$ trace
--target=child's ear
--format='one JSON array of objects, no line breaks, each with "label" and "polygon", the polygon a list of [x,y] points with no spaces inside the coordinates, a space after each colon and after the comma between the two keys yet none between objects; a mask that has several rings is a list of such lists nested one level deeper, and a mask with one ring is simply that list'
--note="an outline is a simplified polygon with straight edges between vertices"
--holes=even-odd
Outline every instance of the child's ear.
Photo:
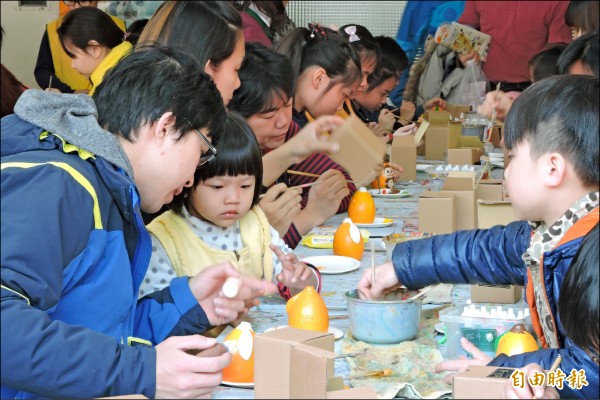
[{"label": "child's ear", "polygon": [[541,166],[543,169],[544,182],[546,186],[554,188],[560,186],[564,179],[566,172],[567,166],[565,158],[561,154],[555,153],[550,153],[542,156],[542,162]]},{"label": "child's ear", "polygon": [[322,86],[327,80],[327,75],[326,71],[322,68],[317,68],[314,72],[312,77],[312,81],[311,82],[314,89],[320,89]]}]

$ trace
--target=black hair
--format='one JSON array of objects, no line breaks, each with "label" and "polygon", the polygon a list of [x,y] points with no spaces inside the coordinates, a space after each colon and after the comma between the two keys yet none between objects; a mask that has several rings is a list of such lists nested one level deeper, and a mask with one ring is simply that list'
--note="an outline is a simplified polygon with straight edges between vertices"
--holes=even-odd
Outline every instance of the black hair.
[{"label": "black hair", "polygon": [[583,240],[566,274],[561,287],[558,303],[559,317],[567,335],[576,345],[597,356],[600,351],[599,339],[600,335],[600,325],[599,270],[598,262],[599,258],[599,228],[597,223]]},{"label": "black hair", "polygon": [[565,14],[565,21],[567,26],[581,29],[584,34],[598,30],[599,26],[599,1],[570,1],[570,2]]},{"label": "black hair", "polygon": [[163,46],[183,49],[192,53],[199,60],[203,70],[208,60],[216,68],[226,59],[232,55],[238,40],[242,35],[242,19],[240,13],[232,3],[224,1],[165,1],[155,12],[144,29],[139,39],[137,47],[141,47],[153,44]]},{"label": "black hair", "polygon": [[112,49],[123,42],[124,38],[124,33],[108,14],[101,10],[95,7],[81,7],[72,10],[65,15],[57,29],[60,42],[65,52],[69,57],[73,58],[74,54],[67,49],[66,42],[84,51],[89,45],[89,41],[94,40],[101,45]]},{"label": "black hair", "polygon": [[287,21],[287,15],[285,6],[281,0],[276,0],[274,1],[241,1],[237,2],[237,8],[241,11],[246,11],[252,3],[257,7],[257,8],[271,19],[271,23],[269,27],[272,34],[275,34],[282,31]]},{"label": "black hair", "polygon": [[361,62],[359,56],[349,42],[337,32],[319,25],[309,24],[310,29],[302,27],[296,28],[288,33],[275,47],[275,51],[286,56],[290,59],[294,72],[293,78],[297,79],[309,68],[315,66],[323,68],[331,81],[326,90],[330,90],[333,86],[340,83],[346,86],[351,86],[360,79],[361,69]]},{"label": "black hair", "polygon": [[237,113],[229,111],[223,128],[223,133],[220,137],[217,146],[218,154],[212,162],[197,169],[194,178],[194,183],[192,187],[187,187],[169,203],[169,208],[181,216],[183,206],[192,201],[190,194],[200,183],[214,177],[225,176],[250,175],[256,178],[252,205],[257,205],[259,198],[263,173],[262,154],[255,136],[245,119]]},{"label": "black hair", "polygon": [[258,114],[270,112],[275,96],[277,96],[285,103],[294,96],[295,84],[292,65],[287,57],[272,50],[259,43],[246,43],[246,51],[244,60],[238,72],[241,85],[234,93],[228,105],[228,109],[237,112],[245,118]]},{"label": "black hair", "polygon": [[131,23],[131,24],[127,29],[126,33],[127,39],[132,45],[136,45],[143,30],[148,23],[149,19],[138,19]]},{"label": "black hair", "polygon": [[181,137],[191,132],[191,128],[206,129],[214,141],[218,140],[218,135],[221,131],[226,117],[226,110],[220,93],[208,75],[200,71],[199,62],[192,55],[179,50],[167,48],[146,47],[125,57],[114,67],[109,70],[102,82],[97,88],[93,96],[98,112],[98,122],[104,129],[122,137],[130,142],[135,142],[139,128],[158,119],[166,112],[172,112],[175,117],[175,128],[182,133]]},{"label": "black hair", "polygon": [[600,47],[599,43],[600,41],[598,31],[584,34],[569,44],[562,53],[558,61],[558,65],[559,73],[563,74],[567,74],[573,65],[579,61],[584,64],[587,69],[598,79],[599,77],[600,59]]},{"label": "black hair", "polygon": [[535,54],[529,61],[528,65],[532,70],[532,81],[536,82],[549,76],[558,75],[558,60],[567,45],[563,44],[556,44]]},{"label": "black hair", "polygon": [[381,66],[379,70],[379,74],[370,76],[368,79],[368,87],[365,91],[370,91],[381,84],[389,78],[394,77],[399,78],[403,70],[407,69],[408,63],[408,57],[400,45],[393,38],[385,36],[377,36],[375,39],[380,47],[382,55]]},{"label": "black hair", "polygon": [[599,185],[599,180],[599,94],[599,80],[590,75],[556,75],[542,80],[528,87],[515,101],[511,107],[506,118],[504,143],[507,150],[511,150],[525,140],[531,145],[531,158],[536,159],[545,154],[553,152],[559,153],[573,165],[576,174],[584,185]]},{"label": "black hair", "polygon": [[[382,54],[379,45],[369,30],[365,26],[354,24],[348,24],[339,28],[338,32],[349,41],[351,46],[355,49],[362,62],[372,58],[375,62],[375,68],[371,75],[378,75],[382,57]],[[348,32],[354,32],[352,34]]]}]

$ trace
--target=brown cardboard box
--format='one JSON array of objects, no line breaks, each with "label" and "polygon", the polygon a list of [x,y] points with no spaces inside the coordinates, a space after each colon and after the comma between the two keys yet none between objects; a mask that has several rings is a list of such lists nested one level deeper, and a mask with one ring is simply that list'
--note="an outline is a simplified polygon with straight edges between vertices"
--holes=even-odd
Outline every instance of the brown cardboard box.
[{"label": "brown cardboard box", "polygon": [[466,113],[471,112],[471,106],[469,105],[453,104],[446,104],[446,111],[447,111],[451,114],[453,118],[458,119],[460,118],[461,113]]},{"label": "brown cardboard box", "polygon": [[426,191],[419,196],[418,211],[419,231],[424,233],[447,234],[455,231],[455,196],[453,193],[443,192],[436,192]]},{"label": "brown cardboard box", "polygon": [[372,171],[382,164],[386,151],[386,145],[362,122],[354,114],[350,118],[346,119],[345,123],[331,134],[331,140],[340,144],[340,148],[339,152],[331,154],[331,158],[348,172],[354,181],[360,182],[364,182],[372,175]]},{"label": "brown cardboard box", "polygon": [[504,193],[503,180],[499,179],[489,179],[485,180],[481,180],[476,188],[476,199],[481,200],[495,202],[504,200]]},{"label": "brown cardboard box", "polygon": [[448,153],[447,160],[448,164],[461,165],[473,165],[478,162],[479,162],[480,158],[484,153],[483,149],[477,148],[465,148],[461,147],[461,148],[452,149],[448,149]]},{"label": "brown cardboard box", "polygon": [[397,179],[399,181],[405,181],[416,180],[416,167],[417,151],[415,142],[413,137],[409,135],[410,136],[402,136],[394,137],[390,149],[390,161],[402,166],[404,170]]},{"label": "brown cardboard box", "polygon": [[474,173],[457,172],[455,173],[450,173],[444,182],[443,192],[451,193],[455,195],[455,216],[456,220],[455,225],[456,230],[464,230],[475,229],[477,226],[476,200],[474,188]]},{"label": "brown cardboard box", "polygon": [[478,228],[482,229],[486,229],[496,225],[506,225],[511,222],[518,220],[514,212],[511,201],[498,201],[478,200],[477,204]]},{"label": "brown cardboard box", "polygon": [[292,399],[307,398],[337,398],[341,399],[360,398],[377,398],[375,392],[369,388],[362,388],[343,390],[343,380],[333,376],[333,369],[335,356],[334,349],[334,338],[332,334],[298,329],[287,327],[256,335],[254,341],[254,376],[255,380],[254,389],[254,398],[288,398]]},{"label": "brown cardboard box", "polygon": [[429,111],[424,114],[424,117],[430,124],[425,134],[425,158],[428,160],[445,160],[448,149],[460,147],[460,138],[462,130],[462,122],[450,122],[450,113],[445,111]]},{"label": "brown cardboard box", "polygon": [[523,286],[513,285],[496,285],[479,284],[471,286],[471,301],[474,303],[494,303],[513,304],[520,300],[522,294]]},{"label": "brown cardboard box", "polygon": [[487,366],[468,366],[466,370],[458,373],[453,378],[453,389],[452,398],[457,399],[498,399],[502,398],[505,384],[511,380],[511,376],[515,369],[511,368]]},{"label": "brown cardboard box", "polygon": [[149,399],[143,395],[139,394],[132,394],[130,395],[123,395],[119,396],[107,397],[97,398],[100,399]]}]

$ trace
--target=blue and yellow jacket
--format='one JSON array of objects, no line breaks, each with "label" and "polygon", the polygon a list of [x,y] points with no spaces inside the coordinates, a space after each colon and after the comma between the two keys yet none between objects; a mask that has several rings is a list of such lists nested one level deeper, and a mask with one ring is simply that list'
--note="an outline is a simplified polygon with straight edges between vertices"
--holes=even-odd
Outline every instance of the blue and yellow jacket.
[{"label": "blue and yellow jacket", "polygon": [[177,278],[169,288],[137,301],[137,294],[151,255],[151,241],[140,216],[140,201],[129,162],[115,136],[97,126],[95,102],[87,95],[56,94],[30,90],[24,93],[14,109],[17,114],[4,117],[1,122],[1,354],[2,398],[53,397],[98,397],[140,392],[150,398],[154,397],[156,384],[156,353],[152,346],[170,336],[204,332],[209,325],[205,314],[191,293],[186,277]]},{"label": "blue and yellow jacket", "polygon": [[[410,289],[423,287],[440,282],[449,283],[483,283],[504,285],[515,284],[530,287],[526,266],[521,257],[528,248],[532,232],[527,222],[519,221],[503,226],[496,226],[489,229],[461,231],[446,235],[440,235],[425,239],[398,244],[394,249],[392,259],[398,279]],[[566,335],[557,315],[557,307],[560,290],[564,277],[584,237],[598,221],[598,207],[574,224],[565,235],[565,242],[543,255],[543,286],[557,324],[560,344],[560,349],[544,349],[513,356],[499,355],[487,365],[519,368],[534,362],[549,370],[559,353],[562,357],[561,370],[568,376],[572,369],[584,369],[588,385],[579,390],[571,390],[566,382],[560,392],[561,398],[598,398],[599,376],[598,364],[581,348],[574,344]],[[537,313],[532,313],[532,322],[534,327],[540,323],[534,317]],[[528,289],[528,300],[533,301],[531,294]]]}]

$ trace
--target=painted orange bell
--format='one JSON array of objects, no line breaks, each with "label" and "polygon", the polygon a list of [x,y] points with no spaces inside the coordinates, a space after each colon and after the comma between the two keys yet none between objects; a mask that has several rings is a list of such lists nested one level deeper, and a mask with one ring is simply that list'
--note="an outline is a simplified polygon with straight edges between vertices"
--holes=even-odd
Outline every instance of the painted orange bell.
[{"label": "painted orange bell", "polygon": [[253,348],[254,332],[251,326],[248,322],[241,322],[234,330],[227,335],[223,343],[229,348],[232,355],[231,363],[227,367],[223,369],[223,381],[241,383],[254,383],[254,355]]},{"label": "painted orange bell", "polygon": [[353,223],[364,223],[368,224],[373,223],[376,211],[374,201],[370,193],[364,187],[360,187],[360,189],[354,193],[350,201],[348,209],[348,215]]},{"label": "painted orange bell", "polygon": [[311,286],[307,286],[301,292],[289,299],[286,305],[286,311],[288,315],[288,325],[300,329],[310,330],[324,332],[328,332],[329,322],[329,317],[327,308],[324,301],[318,292]]},{"label": "painted orange bell", "polygon": [[388,163],[384,163],[384,167],[383,168],[380,176],[371,182],[371,187],[375,189],[393,189],[395,184],[395,179],[394,175],[393,170]]},{"label": "painted orange bell", "polygon": [[333,254],[343,256],[354,258],[360,261],[364,251],[364,243],[360,231],[350,218],[346,218],[338,228],[334,234],[333,247]]},{"label": "painted orange bell", "polygon": [[511,329],[511,330],[502,335],[498,343],[496,355],[499,355],[503,353],[510,356],[527,352],[535,351],[539,349],[538,345],[535,339],[525,328],[523,324],[515,324]]}]

